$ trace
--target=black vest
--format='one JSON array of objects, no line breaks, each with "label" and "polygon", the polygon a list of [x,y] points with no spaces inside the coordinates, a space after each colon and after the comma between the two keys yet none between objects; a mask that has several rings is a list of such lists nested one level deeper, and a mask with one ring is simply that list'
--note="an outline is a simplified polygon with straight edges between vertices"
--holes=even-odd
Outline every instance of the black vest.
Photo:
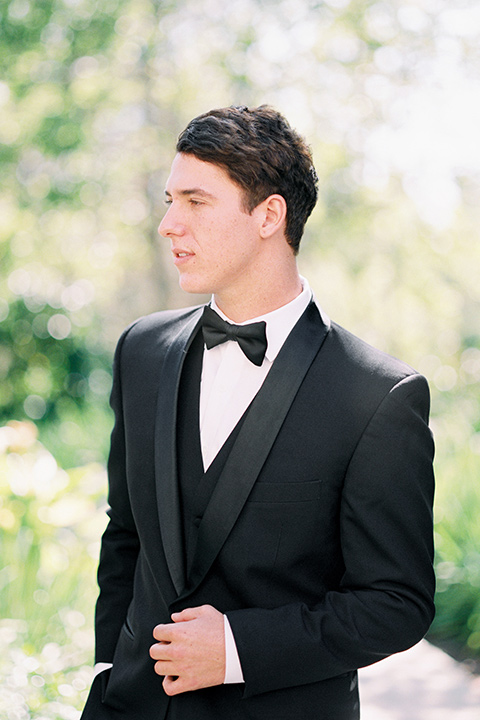
[{"label": "black vest", "polygon": [[203,357],[203,338],[200,330],[192,342],[185,360],[180,382],[177,413],[177,463],[179,488],[183,525],[184,550],[187,572],[194,557],[198,528],[208,505],[209,500],[222,471],[248,410],[244,414],[231,433],[206,472],[204,470],[201,451],[199,420],[200,386]]}]

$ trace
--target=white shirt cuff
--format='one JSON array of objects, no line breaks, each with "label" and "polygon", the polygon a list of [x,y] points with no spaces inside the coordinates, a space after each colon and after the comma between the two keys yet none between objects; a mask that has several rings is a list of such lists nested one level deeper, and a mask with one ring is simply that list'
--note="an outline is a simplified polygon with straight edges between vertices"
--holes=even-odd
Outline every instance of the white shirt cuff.
[{"label": "white shirt cuff", "polygon": [[243,683],[244,679],[240,661],[233,633],[228,618],[224,614],[225,653],[226,664],[224,684]]},{"label": "white shirt cuff", "polygon": [[100,662],[95,664],[94,669],[94,674],[93,676],[94,678],[103,671],[109,669],[113,666],[112,663],[108,663]]}]

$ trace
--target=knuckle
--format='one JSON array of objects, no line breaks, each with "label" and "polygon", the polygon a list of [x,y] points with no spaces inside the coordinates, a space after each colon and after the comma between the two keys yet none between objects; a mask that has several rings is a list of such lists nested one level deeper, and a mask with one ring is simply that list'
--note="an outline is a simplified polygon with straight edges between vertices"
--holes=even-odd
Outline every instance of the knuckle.
[{"label": "knuckle", "polygon": [[168,655],[165,656],[171,661],[175,661],[181,659],[181,651],[180,653],[177,645],[170,645],[168,649]]},{"label": "knuckle", "polygon": [[166,645],[159,643],[150,646],[150,656],[156,660],[160,660],[164,658],[169,654],[166,651]]}]

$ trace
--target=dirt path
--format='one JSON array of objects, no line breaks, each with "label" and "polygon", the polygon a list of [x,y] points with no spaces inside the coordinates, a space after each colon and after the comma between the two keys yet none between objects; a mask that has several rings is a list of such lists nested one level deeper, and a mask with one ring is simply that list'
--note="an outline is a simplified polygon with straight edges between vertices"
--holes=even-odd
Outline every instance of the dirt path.
[{"label": "dirt path", "polygon": [[480,676],[473,675],[460,664],[442,651],[425,641],[423,641],[413,648],[360,671],[361,720],[480,720]]}]

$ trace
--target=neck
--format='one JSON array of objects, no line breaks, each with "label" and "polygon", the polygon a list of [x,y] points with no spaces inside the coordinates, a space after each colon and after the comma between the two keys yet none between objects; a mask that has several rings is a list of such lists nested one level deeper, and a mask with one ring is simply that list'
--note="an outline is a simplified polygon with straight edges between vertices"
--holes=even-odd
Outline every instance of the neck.
[{"label": "neck", "polygon": [[296,298],[302,292],[302,285],[295,262],[289,266],[285,267],[283,272],[278,273],[278,268],[270,273],[264,273],[259,283],[253,287],[251,291],[242,293],[241,296],[230,296],[220,293],[215,293],[214,298],[217,305],[227,317],[235,323],[241,323],[273,311],[287,304]]}]

